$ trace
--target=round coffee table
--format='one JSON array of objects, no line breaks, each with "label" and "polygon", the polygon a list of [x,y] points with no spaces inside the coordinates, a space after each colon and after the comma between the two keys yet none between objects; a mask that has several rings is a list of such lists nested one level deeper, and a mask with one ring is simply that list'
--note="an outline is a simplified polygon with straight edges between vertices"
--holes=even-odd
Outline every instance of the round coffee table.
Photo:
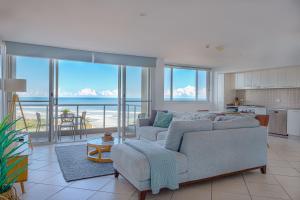
[{"label": "round coffee table", "polygon": [[109,152],[111,151],[111,147],[115,144],[117,144],[121,143],[121,139],[117,138],[114,138],[113,141],[103,141],[102,138],[98,138],[96,139],[88,140],[87,143],[87,159],[96,162],[103,163],[107,163],[112,162],[111,158],[103,156],[103,152]]}]

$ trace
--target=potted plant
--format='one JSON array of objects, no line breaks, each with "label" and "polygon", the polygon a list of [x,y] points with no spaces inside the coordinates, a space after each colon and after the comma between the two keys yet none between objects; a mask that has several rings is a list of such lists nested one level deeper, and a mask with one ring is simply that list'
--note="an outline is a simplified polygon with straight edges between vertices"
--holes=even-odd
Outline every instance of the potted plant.
[{"label": "potted plant", "polygon": [[63,115],[68,115],[71,111],[68,109],[63,109],[62,111]]},{"label": "potted plant", "polygon": [[13,186],[17,179],[20,174],[26,170],[27,166],[19,167],[17,171],[15,167],[19,164],[19,163],[23,161],[23,157],[18,156],[23,153],[20,149],[23,145],[27,143],[24,139],[24,134],[20,135],[20,130],[15,130],[14,127],[18,120],[14,120],[10,121],[10,116],[6,116],[4,120],[0,122],[0,161],[0,199],[9,200],[19,200],[16,191]]}]

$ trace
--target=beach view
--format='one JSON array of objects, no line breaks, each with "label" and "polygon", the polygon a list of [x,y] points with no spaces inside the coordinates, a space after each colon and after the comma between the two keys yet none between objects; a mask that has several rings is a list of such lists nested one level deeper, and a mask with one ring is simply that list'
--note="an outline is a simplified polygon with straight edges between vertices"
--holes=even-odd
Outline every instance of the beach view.
[{"label": "beach view", "polygon": [[[62,114],[64,110],[68,110],[69,112],[80,116],[84,110],[87,114],[87,128],[104,128],[104,119],[105,121],[105,127],[118,127],[118,98],[112,98],[80,97],[63,97],[58,99],[57,115]],[[39,97],[22,97],[21,101],[24,112],[25,118],[30,131],[35,132],[38,119],[37,118],[37,113],[41,114],[41,122],[45,126],[41,127],[41,131],[45,131],[47,127],[48,123],[48,119],[49,105],[47,98]],[[131,98],[130,102],[126,103],[126,125],[133,125],[135,122],[135,120],[141,112],[141,102],[137,99]],[[21,115],[19,108],[17,108],[17,117],[20,117]],[[23,124],[20,120],[17,127],[22,128]]]}]

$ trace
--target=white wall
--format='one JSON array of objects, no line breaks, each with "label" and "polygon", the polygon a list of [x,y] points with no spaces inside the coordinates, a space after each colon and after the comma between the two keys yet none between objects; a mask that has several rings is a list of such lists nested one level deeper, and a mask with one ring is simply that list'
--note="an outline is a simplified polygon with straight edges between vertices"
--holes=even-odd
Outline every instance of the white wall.
[{"label": "white wall", "polygon": [[[212,103],[198,102],[175,102],[177,101],[172,102],[168,101],[164,101],[164,69],[165,63],[163,59],[157,59],[157,63],[156,67],[153,71],[152,88],[152,95],[153,93],[152,100],[152,108],[155,109],[163,110],[182,111],[191,111],[204,110],[208,109],[209,110],[213,109],[213,107]],[[211,89],[213,86],[213,84],[211,84]]]}]

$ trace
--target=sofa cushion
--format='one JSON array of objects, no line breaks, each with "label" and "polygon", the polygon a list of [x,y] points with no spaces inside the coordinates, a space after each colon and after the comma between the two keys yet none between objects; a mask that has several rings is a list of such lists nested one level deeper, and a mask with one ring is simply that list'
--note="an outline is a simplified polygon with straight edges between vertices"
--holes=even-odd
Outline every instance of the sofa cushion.
[{"label": "sofa cushion", "polygon": [[172,122],[168,130],[168,133],[165,146],[167,149],[175,151],[178,151],[180,148],[181,141],[184,133],[188,132],[199,131],[203,131],[212,130],[212,121],[210,120],[196,120],[192,121],[172,121]]},{"label": "sofa cushion", "polygon": [[158,111],[155,118],[153,126],[156,127],[168,128],[173,117],[172,113],[167,113]]},{"label": "sofa cushion", "polygon": [[[111,155],[114,162],[113,164],[121,168],[126,171],[128,175],[134,178],[135,180],[140,181],[144,181],[150,179],[150,168],[149,163],[145,155],[141,153],[129,146],[125,144],[117,144],[119,145],[114,145],[111,151]],[[187,172],[188,170],[188,165],[186,156],[184,154],[177,152],[171,152],[175,154],[176,158],[176,173],[178,174],[182,174]],[[159,145],[157,144],[153,142],[153,145]]]},{"label": "sofa cushion", "polygon": [[202,120],[209,119],[213,121],[216,117],[218,115],[214,113],[204,112],[177,112],[173,111],[171,112],[173,115],[173,120],[176,121],[181,121],[198,120]]},{"label": "sofa cushion", "polygon": [[228,120],[222,121],[217,121],[213,122],[213,129],[215,130],[232,129],[245,128],[249,128],[258,127],[259,125],[259,123],[255,118],[251,117],[235,117],[237,118],[232,118]]},{"label": "sofa cushion", "polygon": [[160,132],[166,131],[169,129],[165,128],[149,126],[143,126],[141,127],[137,127],[137,138],[140,139],[145,139],[153,141],[156,141],[157,139],[157,134]]},{"label": "sofa cushion", "polygon": [[166,140],[168,133],[168,131],[162,131],[164,132],[159,132],[157,135],[157,140]]}]

